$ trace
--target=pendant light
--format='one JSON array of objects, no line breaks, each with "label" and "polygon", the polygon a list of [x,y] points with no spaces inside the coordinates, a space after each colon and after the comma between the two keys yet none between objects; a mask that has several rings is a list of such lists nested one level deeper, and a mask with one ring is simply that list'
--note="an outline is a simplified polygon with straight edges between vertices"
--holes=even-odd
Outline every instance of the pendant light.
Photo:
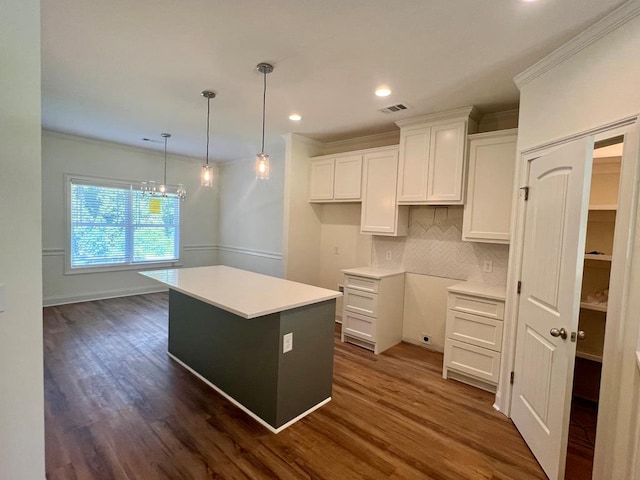
[{"label": "pendant light", "polygon": [[176,195],[180,200],[184,200],[186,197],[186,189],[183,184],[171,185],[167,184],[167,145],[168,139],[172,135],[168,133],[162,133],[161,135],[164,139],[164,160],[163,183],[158,186],[155,181],[143,182],[141,188],[143,195],[168,197],[170,195]]},{"label": "pendant light", "polygon": [[201,186],[209,187],[213,187],[214,175],[213,169],[209,162],[209,152],[210,130],[210,100],[216,96],[214,92],[206,90],[201,92],[201,95],[207,99],[207,122],[206,145],[206,163],[202,166],[201,173]]},{"label": "pendant light", "polygon": [[261,152],[256,156],[255,169],[257,179],[264,180],[269,180],[269,155],[264,153],[265,123],[266,99],[266,90],[267,86],[266,75],[272,72],[274,67],[270,64],[266,63],[260,63],[256,66],[258,71],[263,74],[263,98],[262,121],[262,137]]}]

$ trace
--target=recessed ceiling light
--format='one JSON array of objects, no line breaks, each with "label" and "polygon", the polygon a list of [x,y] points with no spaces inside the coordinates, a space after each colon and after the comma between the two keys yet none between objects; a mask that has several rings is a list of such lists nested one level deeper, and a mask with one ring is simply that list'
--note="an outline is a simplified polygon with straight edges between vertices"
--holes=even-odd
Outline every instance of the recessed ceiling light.
[{"label": "recessed ceiling light", "polygon": [[390,95],[391,94],[391,90],[387,87],[381,87],[377,89],[376,88],[375,95],[381,97],[386,97]]},{"label": "recessed ceiling light", "polygon": [[293,114],[289,115],[289,119],[293,121],[300,121],[302,117],[300,116],[302,115],[295,113],[291,113]]}]

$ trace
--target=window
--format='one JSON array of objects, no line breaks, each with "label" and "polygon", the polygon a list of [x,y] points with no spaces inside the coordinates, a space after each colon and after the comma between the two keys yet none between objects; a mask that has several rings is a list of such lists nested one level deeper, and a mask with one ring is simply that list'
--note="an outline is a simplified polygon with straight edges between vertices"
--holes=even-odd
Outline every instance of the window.
[{"label": "window", "polygon": [[69,236],[68,271],[85,271],[96,268],[106,268],[119,269],[134,266],[138,268],[146,264],[179,262],[180,256],[180,200],[175,196],[157,197],[143,196],[140,190],[130,183],[84,177],[68,176],[67,184],[69,205],[68,214]]}]

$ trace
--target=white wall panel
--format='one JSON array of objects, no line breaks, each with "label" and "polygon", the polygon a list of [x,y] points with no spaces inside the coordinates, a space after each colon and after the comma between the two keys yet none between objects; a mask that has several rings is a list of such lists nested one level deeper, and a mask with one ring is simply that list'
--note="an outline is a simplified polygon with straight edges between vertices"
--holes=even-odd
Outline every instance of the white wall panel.
[{"label": "white wall panel", "polygon": [[6,303],[0,317],[0,479],[44,479],[44,431],[42,313],[41,305],[42,283],[41,245],[42,239],[41,206],[41,151],[40,128],[41,119],[40,30],[39,2],[35,0],[9,0],[3,2],[0,18],[0,56],[3,65],[0,77],[0,143],[2,147],[0,166],[0,283],[4,285]]}]

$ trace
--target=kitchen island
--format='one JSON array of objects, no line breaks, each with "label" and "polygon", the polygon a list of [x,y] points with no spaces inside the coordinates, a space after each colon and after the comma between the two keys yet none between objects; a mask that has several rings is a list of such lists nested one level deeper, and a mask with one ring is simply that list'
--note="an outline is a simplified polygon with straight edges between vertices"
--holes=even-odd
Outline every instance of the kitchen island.
[{"label": "kitchen island", "polygon": [[271,431],[276,434],[331,400],[333,365],[335,305],[339,292],[224,266],[143,271],[141,274],[169,286],[169,327],[168,352],[171,357]]}]

